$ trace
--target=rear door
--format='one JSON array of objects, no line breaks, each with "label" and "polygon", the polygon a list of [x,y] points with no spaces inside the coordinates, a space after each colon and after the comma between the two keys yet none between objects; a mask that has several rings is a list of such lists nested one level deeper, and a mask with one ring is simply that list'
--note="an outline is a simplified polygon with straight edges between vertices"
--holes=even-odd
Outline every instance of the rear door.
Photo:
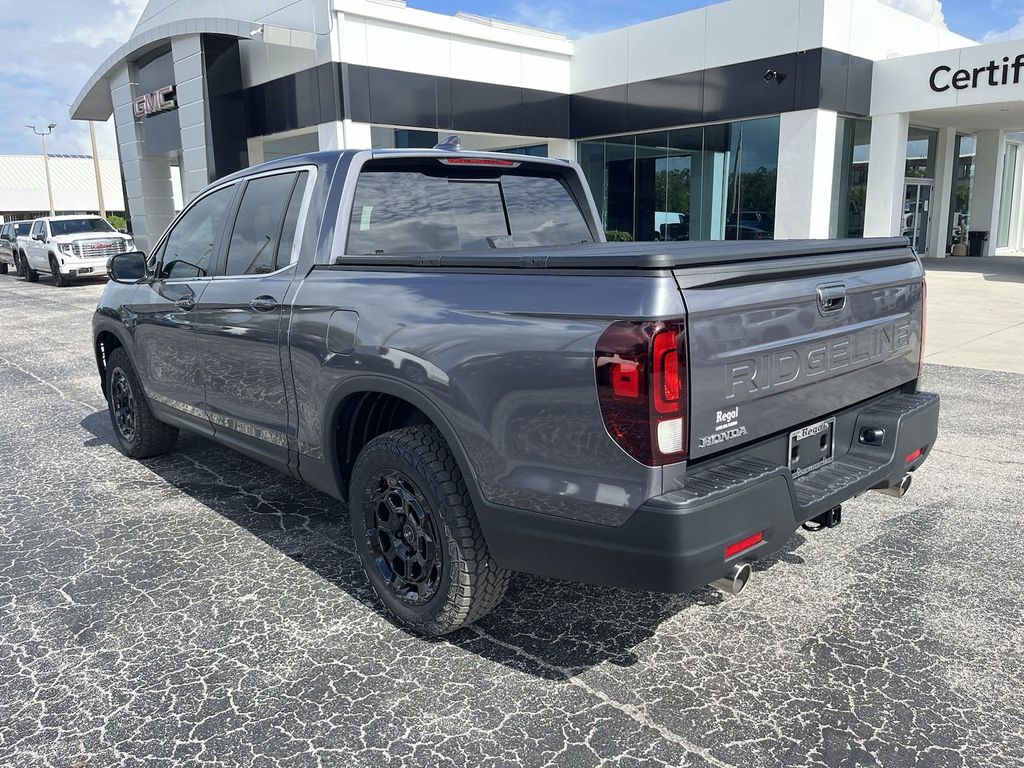
[{"label": "rear door", "polygon": [[40,219],[33,222],[29,237],[25,241],[25,252],[28,263],[34,269],[49,272],[49,267],[46,251],[47,246],[45,241],[48,237],[47,224],[45,220]]},{"label": "rear door", "polygon": [[180,217],[154,252],[154,258],[157,263],[155,279],[139,286],[132,309],[135,346],[135,363],[147,394],[160,407],[173,409],[176,415],[204,431],[212,432],[205,410],[205,391],[196,340],[194,314],[199,300],[211,281],[211,274],[218,259],[225,222],[237,192],[237,184],[218,189],[200,198]]},{"label": "rear door", "polygon": [[816,423],[832,413],[917,379],[922,345],[923,269],[907,248],[873,254],[869,260],[852,253],[758,261],[719,267],[678,269],[676,273],[687,308],[691,401],[690,457],[699,458],[762,438]]},{"label": "rear door", "polygon": [[267,462],[287,466],[288,449],[287,434],[289,416],[282,361],[282,322],[288,289],[294,278],[302,227],[308,205],[311,169],[292,169],[250,177],[245,183],[234,219],[227,234],[225,251],[215,274],[198,301],[193,317],[205,384],[207,412],[219,436],[244,443],[246,448]]}]

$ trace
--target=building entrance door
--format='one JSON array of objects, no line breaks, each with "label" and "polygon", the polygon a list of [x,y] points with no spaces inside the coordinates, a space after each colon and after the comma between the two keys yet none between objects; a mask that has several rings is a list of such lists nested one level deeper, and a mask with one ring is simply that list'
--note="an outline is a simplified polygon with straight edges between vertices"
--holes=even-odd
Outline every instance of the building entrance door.
[{"label": "building entrance door", "polygon": [[922,255],[926,254],[928,229],[930,218],[930,205],[933,188],[933,182],[913,180],[906,183],[905,201],[903,213],[902,235],[908,238],[918,254]]}]

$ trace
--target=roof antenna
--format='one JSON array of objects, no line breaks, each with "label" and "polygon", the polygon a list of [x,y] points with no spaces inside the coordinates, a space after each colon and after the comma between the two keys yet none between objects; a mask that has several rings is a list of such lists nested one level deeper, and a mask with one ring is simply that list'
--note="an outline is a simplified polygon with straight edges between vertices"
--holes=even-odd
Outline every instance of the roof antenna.
[{"label": "roof antenna", "polygon": [[435,150],[455,152],[461,152],[463,149],[461,142],[461,137],[458,135],[449,135],[434,147]]}]

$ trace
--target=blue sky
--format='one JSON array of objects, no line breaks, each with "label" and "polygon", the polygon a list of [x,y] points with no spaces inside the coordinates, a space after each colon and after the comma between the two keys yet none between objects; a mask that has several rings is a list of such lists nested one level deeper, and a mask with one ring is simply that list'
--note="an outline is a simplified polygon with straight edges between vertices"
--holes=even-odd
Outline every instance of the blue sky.
[{"label": "blue sky", "polygon": [[[127,38],[147,0],[0,0],[0,26],[6,51],[0,59],[0,108],[5,118],[0,124],[0,154],[39,153],[39,142],[24,125],[58,123],[50,145],[54,152],[89,153],[88,131],[85,124],[69,121],[67,107],[99,63]],[[461,10],[555,30],[574,37],[705,6],[711,0],[408,0],[411,6],[448,14]],[[881,0],[975,39],[1024,38],[1024,0]],[[101,155],[112,156],[114,149],[113,129],[108,125],[100,129]]]}]

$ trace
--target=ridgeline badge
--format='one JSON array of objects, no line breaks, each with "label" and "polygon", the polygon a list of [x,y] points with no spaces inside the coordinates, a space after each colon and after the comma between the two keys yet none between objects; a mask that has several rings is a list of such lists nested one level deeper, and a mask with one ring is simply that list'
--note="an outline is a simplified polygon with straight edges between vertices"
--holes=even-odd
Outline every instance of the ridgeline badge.
[{"label": "ridgeline badge", "polygon": [[133,100],[133,113],[136,120],[141,119],[165,112],[176,110],[178,106],[176,95],[176,87],[172,85],[161,88],[151,93],[140,96]]}]

